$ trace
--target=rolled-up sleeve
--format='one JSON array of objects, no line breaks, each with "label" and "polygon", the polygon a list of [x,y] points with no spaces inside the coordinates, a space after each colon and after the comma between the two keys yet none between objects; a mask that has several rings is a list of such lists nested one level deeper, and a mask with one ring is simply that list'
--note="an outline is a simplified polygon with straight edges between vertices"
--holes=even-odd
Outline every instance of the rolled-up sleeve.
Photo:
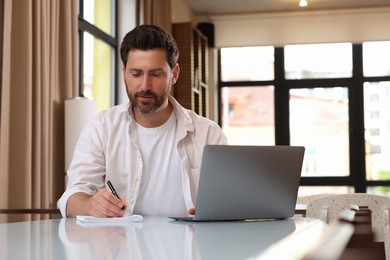
[{"label": "rolled-up sleeve", "polygon": [[101,135],[102,129],[97,126],[98,119],[94,117],[86,126],[82,132],[76,145],[71,163],[67,173],[67,189],[60,199],[58,203],[62,216],[66,216],[66,203],[70,196],[78,192],[82,192],[91,195],[97,192],[96,191],[104,186],[105,165],[104,152],[104,148]]},{"label": "rolled-up sleeve", "polygon": [[124,158],[130,154],[128,128],[129,130],[129,123],[126,106],[122,105],[101,113],[90,120],[83,130],[76,145],[72,160],[69,168],[67,172],[67,186],[65,191],[57,203],[63,217],[66,217],[66,207],[69,197],[78,192],[82,192],[87,194],[92,195],[105,186],[105,179],[110,178],[116,185],[117,191],[126,194],[126,181],[130,171],[129,161]]}]

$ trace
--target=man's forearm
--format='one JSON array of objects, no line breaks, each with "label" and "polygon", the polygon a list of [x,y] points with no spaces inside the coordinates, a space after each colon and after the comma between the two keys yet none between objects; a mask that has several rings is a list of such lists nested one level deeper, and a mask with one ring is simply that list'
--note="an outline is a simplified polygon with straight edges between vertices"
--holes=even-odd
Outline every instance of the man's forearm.
[{"label": "man's forearm", "polygon": [[90,205],[90,199],[92,196],[85,193],[79,192],[78,192],[69,197],[66,208],[66,213],[67,217],[75,217],[78,215],[90,215],[90,208],[89,203]]}]

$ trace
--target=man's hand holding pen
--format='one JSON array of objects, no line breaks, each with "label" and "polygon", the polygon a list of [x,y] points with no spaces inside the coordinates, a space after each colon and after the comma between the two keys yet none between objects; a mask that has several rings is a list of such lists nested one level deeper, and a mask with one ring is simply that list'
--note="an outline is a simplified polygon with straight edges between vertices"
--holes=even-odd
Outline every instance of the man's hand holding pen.
[{"label": "man's hand holding pen", "polygon": [[[110,191],[116,198],[121,199],[115,189],[113,185],[109,179],[107,182],[108,189],[110,190]],[[126,213],[126,206],[124,205],[120,208]]]},{"label": "man's hand holding pen", "polygon": [[119,196],[115,196],[113,192],[106,188],[104,188],[99,190],[96,194],[91,197],[89,203],[89,209],[90,215],[97,217],[122,217],[126,213],[125,209],[127,204],[123,198]]}]

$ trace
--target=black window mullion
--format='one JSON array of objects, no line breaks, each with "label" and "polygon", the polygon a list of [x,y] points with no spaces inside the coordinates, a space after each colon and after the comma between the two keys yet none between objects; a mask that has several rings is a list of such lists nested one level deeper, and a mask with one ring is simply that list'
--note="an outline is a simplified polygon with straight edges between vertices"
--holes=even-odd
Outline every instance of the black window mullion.
[{"label": "black window mullion", "polygon": [[78,77],[79,85],[79,96],[82,97],[84,96],[84,85],[83,81],[84,69],[84,42],[83,31],[79,30],[79,70],[79,79]]},{"label": "black window mullion", "polygon": [[84,0],[79,0],[79,14],[78,14],[80,18],[84,18]]},{"label": "black window mullion", "polygon": [[219,101],[218,104],[217,112],[218,114],[218,123],[222,128],[222,93],[221,95],[223,84],[222,86],[221,77],[222,73],[221,68],[221,49],[218,49],[217,56],[217,65],[218,63],[217,70],[217,78],[218,82],[217,91],[217,97]]},{"label": "black window mullion", "polygon": [[355,192],[366,192],[366,180],[365,153],[364,120],[364,100],[363,85],[364,81],[363,72],[363,61],[362,44],[353,45],[353,83],[349,91],[349,106],[350,128],[350,175],[354,180],[355,188]]},{"label": "black window mullion", "polygon": [[351,78],[334,78],[332,79],[309,79],[291,80],[287,80],[288,88],[318,88],[333,88],[339,86],[346,86],[351,85],[351,83],[353,79]]},{"label": "black window mullion", "polygon": [[276,82],[269,80],[271,81],[223,81],[222,80],[221,85],[225,87],[230,87],[230,86],[234,87],[238,87],[259,86],[265,86],[274,85],[275,83]]},{"label": "black window mullion", "polygon": [[346,177],[342,176],[344,177],[302,177],[300,183],[301,186],[350,186],[354,186],[354,180],[350,177]]},{"label": "black window mullion", "polygon": [[275,145],[289,145],[290,143],[289,113],[289,91],[286,85],[284,66],[284,48],[279,47],[275,49],[275,60],[274,64],[275,76],[275,94],[274,98],[275,114]]},{"label": "black window mullion", "polygon": [[114,48],[114,69],[113,73],[114,77],[114,88],[111,90],[113,91],[114,103],[115,105],[119,103],[119,95],[118,86],[119,82],[118,77],[119,66],[118,68],[119,58],[117,53],[119,52],[117,40],[118,39],[119,31],[118,26],[119,28],[118,17],[118,3],[119,2],[115,1],[114,14],[115,19],[114,23],[115,27],[114,29],[115,35],[114,39],[115,43]]},{"label": "black window mullion", "polygon": [[79,19],[79,29],[83,31],[89,32],[91,34],[95,37],[99,39],[112,46],[112,47],[116,47],[117,43],[115,38],[111,36],[92,24],[87,21],[80,18]]}]

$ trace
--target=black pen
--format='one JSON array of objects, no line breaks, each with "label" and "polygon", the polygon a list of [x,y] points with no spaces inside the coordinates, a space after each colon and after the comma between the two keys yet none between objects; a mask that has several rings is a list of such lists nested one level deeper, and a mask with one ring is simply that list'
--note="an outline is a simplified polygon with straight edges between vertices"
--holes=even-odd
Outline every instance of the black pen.
[{"label": "black pen", "polygon": [[[120,199],[120,198],[111,182],[110,181],[109,179],[107,182],[107,184],[109,189],[113,195],[119,199]],[[125,204],[121,209],[126,212],[126,209]]]}]

